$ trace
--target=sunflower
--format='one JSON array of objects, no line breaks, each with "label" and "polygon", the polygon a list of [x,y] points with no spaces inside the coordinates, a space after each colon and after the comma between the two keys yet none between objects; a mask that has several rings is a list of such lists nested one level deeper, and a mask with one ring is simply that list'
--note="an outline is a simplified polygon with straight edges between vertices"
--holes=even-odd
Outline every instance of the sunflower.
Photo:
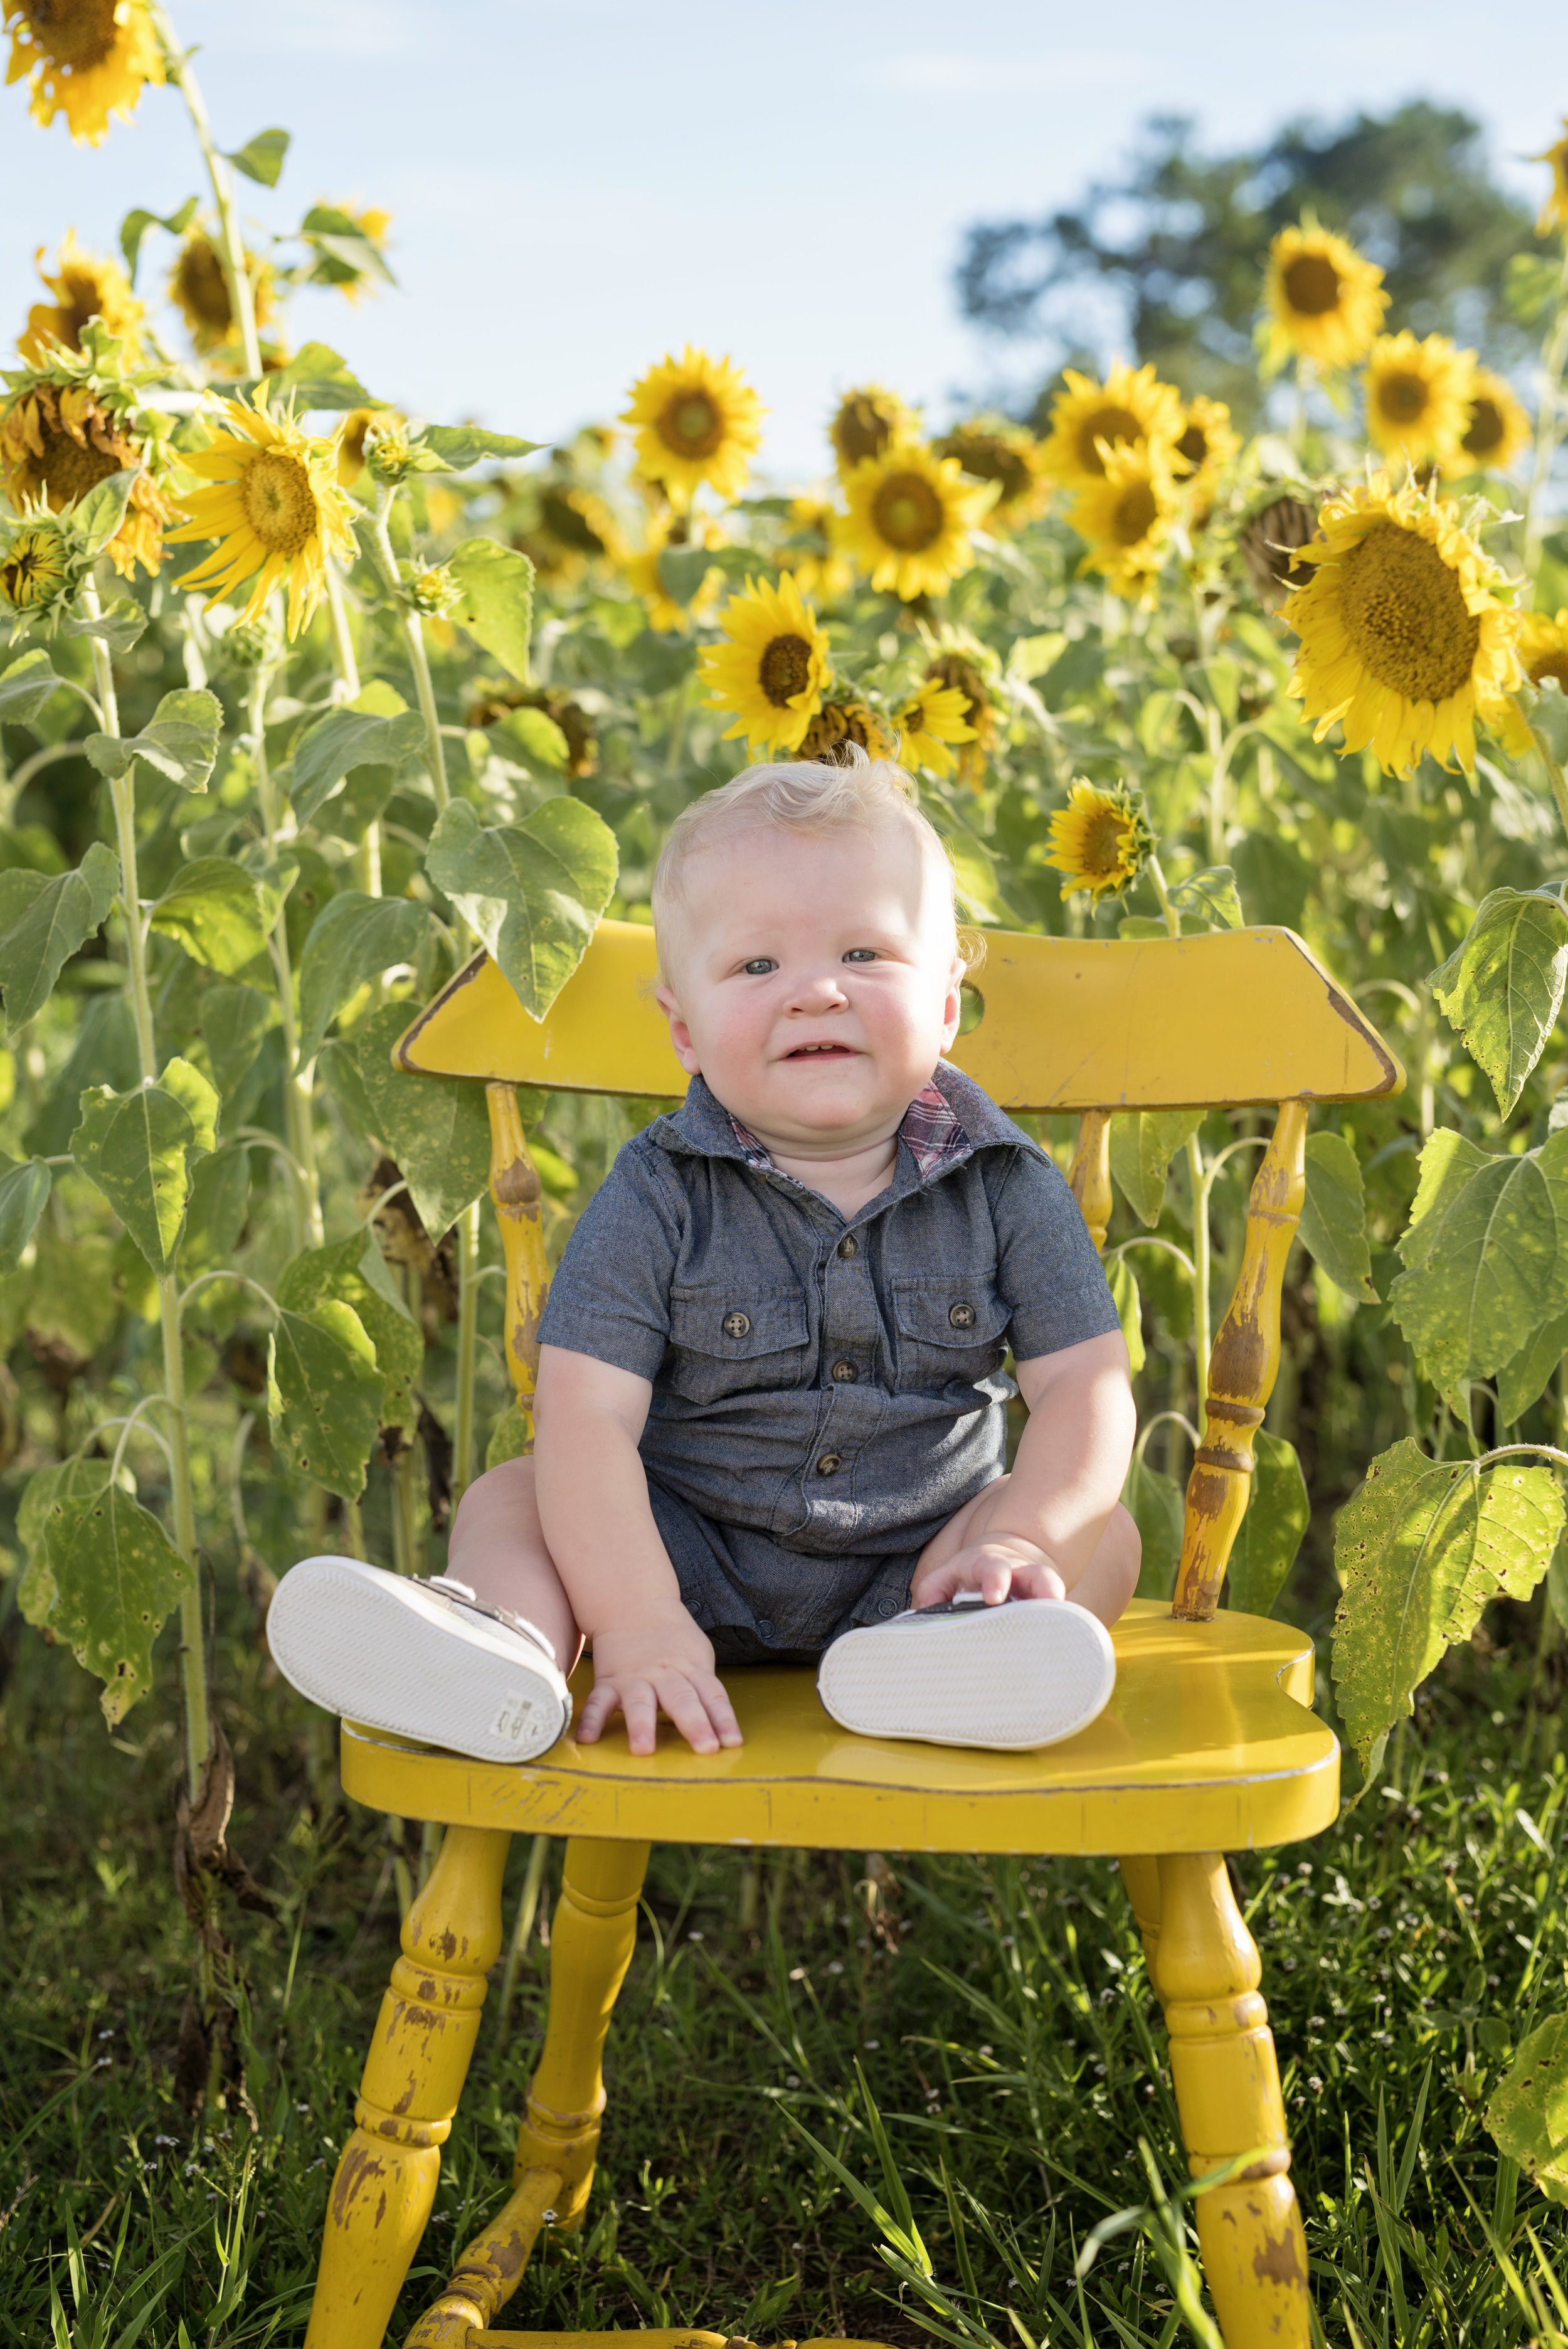
[{"label": "sunflower", "polygon": [[1408,330],[1398,335],[1377,337],[1367,357],[1365,392],[1367,436],[1381,451],[1413,464],[1427,458],[1449,465],[1469,422],[1475,363],[1474,352],[1460,350],[1446,337],[1434,334],[1420,341]]},{"label": "sunflower", "polygon": [[1080,569],[1101,574],[1114,592],[1129,598],[1148,599],[1176,509],[1176,499],[1164,450],[1108,447],[1104,478],[1079,490],[1068,515],[1071,526],[1088,544]]},{"label": "sunflower", "polygon": [[1064,375],[1066,388],[1056,397],[1050,415],[1050,434],[1040,453],[1041,469],[1069,488],[1086,487],[1105,479],[1106,464],[1102,447],[1169,450],[1182,429],[1181,404],[1175,388],[1159,381],[1152,362],[1135,371],[1119,362],[1102,385],[1068,368]]},{"label": "sunflower", "polygon": [[976,742],[978,730],[967,721],[973,702],[962,685],[944,683],[938,677],[927,676],[913,698],[896,715],[901,740],[900,759],[908,766],[923,768],[944,779],[961,764],[952,746]]},{"label": "sunflower", "polygon": [[938,457],[955,459],[963,471],[973,478],[997,484],[997,494],[988,518],[988,526],[1016,527],[1044,512],[1051,495],[1041,443],[1029,431],[1004,419],[976,418],[958,426],[932,444]]},{"label": "sunflower", "polygon": [[[229,287],[221,254],[206,231],[199,226],[189,231],[168,280],[170,295],[181,311],[198,352],[207,353],[230,343],[235,333]],[[255,321],[258,330],[270,320],[273,312],[273,273],[270,264],[246,248],[244,256],[246,271],[251,282]]]},{"label": "sunflower", "polygon": [[776,586],[748,580],[745,593],[729,600],[721,620],[727,642],[708,648],[701,656],[699,669],[712,694],[712,705],[735,713],[735,723],[727,730],[726,740],[744,736],[753,750],[796,752],[820,705],[830,672],[828,638],[792,578],[786,574]]},{"label": "sunflower", "polygon": [[811,719],[792,757],[796,760],[838,764],[841,744],[854,743],[871,758],[891,760],[895,754],[895,739],[876,712],[861,702],[828,700]]},{"label": "sunflower", "polygon": [[857,465],[881,456],[890,444],[917,439],[918,429],[915,415],[897,394],[873,382],[844,393],[828,429],[841,480],[846,480]]},{"label": "sunflower", "polygon": [[767,412],[738,370],[727,359],[717,361],[688,345],[678,361],[668,355],[634,384],[622,421],[637,427],[634,471],[644,478],[662,483],[673,505],[684,509],[705,481],[727,500],[738,496],[748,479],[750,460],[761,444],[760,418]]},{"label": "sunflower", "polygon": [[231,429],[206,449],[183,454],[182,464],[212,483],[185,498],[190,521],[169,535],[170,543],[218,539],[222,543],[178,584],[209,590],[209,605],[228,596],[255,574],[255,584],[238,618],[247,624],[262,612],[273,589],[286,581],[288,588],[287,632],[291,641],[310,620],[325,589],[325,561],[332,553],[349,559],[355,548],[348,501],[335,481],[335,442],[307,436],[295,423],[291,410],[275,419],[269,414],[264,382],[250,400],[226,399],[221,404]]},{"label": "sunflower", "polygon": [[790,507],[790,528],[798,536],[778,550],[774,559],[778,570],[792,574],[803,595],[816,596],[825,603],[835,603],[849,592],[854,581],[853,566],[833,549],[833,534],[840,517],[837,510],[826,497],[809,495],[796,496]]},{"label": "sunflower", "polygon": [[130,429],[127,403],[93,380],[61,380],[46,376],[22,378],[23,388],[13,390],[0,414],[0,469],[7,495],[15,506],[40,500],[56,512],[74,503],[103,481],[127,469],[138,473],[120,527],[105,550],[120,576],[129,579],[139,560],[150,576],[163,561],[162,532],[180,512],[160,491],[145,468],[149,446]]},{"label": "sunflower", "polygon": [[73,573],[70,548],[61,526],[48,518],[27,517],[0,543],[0,599],[17,616],[36,616],[69,592]]},{"label": "sunflower", "polygon": [[1264,291],[1269,323],[1262,332],[1264,376],[1275,374],[1294,354],[1330,371],[1351,367],[1363,357],[1378,332],[1389,298],[1382,289],[1383,270],[1364,258],[1349,242],[1323,229],[1309,213],[1298,226],[1284,228],[1273,240]]},{"label": "sunflower", "polygon": [[[1536,223],[1536,233],[1543,237],[1555,225],[1568,226],[1568,134],[1532,159],[1552,165],[1553,183]],[[1563,119],[1564,131],[1568,133],[1568,115]]]},{"label": "sunflower", "polygon": [[835,534],[840,546],[870,574],[874,590],[895,593],[905,602],[923,594],[940,594],[974,563],[969,535],[995,497],[992,487],[965,482],[956,460],[940,458],[922,443],[906,441],[889,444],[881,456],[864,460],[848,475],[845,486],[848,512],[835,520]]},{"label": "sunflower", "polygon": [[580,704],[564,696],[537,689],[521,690],[503,686],[493,686],[480,691],[465,711],[464,725],[472,730],[491,728],[517,709],[539,709],[561,730],[567,749],[565,773],[574,779],[591,776],[599,771],[598,738],[593,719]]},{"label": "sunflower", "polygon": [[958,714],[970,734],[960,749],[957,763],[960,775],[971,789],[978,790],[999,732],[997,688],[1001,668],[995,654],[969,631],[945,625],[935,638],[923,682],[943,691],[956,691],[961,698]]},{"label": "sunflower", "polygon": [[1275,484],[1263,493],[1264,501],[1249,513],[1241,531],[1237,545],[1257,598],[1272,612],[1279,612],[1292,588],[1305,584],[1306,574],[1298,574],[1298,551],[1316,534],[1317,510],[1302,497]]},{"label": "sunflower", "polygon": [[30,365],[43,366],[51,340],[74,353],[81,349],[81,330],[90,319],[100,319],[105,328],[125,345],[125,358],[134,365],[140,353],[140,331],[147,316],[124,271],[111,259],[89,254],[78,244],[73,228],[60,244],[54,275],[44,269],[44,249],[39,247],[36,259],[41,281],[55,300],[30,307],[26,329],[17,344],[20,354]]},{"label": "sunflower", "polygon": [[1296,557],[1315,574],[1290,595],[1283,616],[1302,639],[1289,691],[1321,741],[1336,722],[1342,723],[1346,753],[1370,745],[1386,772],[1410,773],[1426,752],[1446,766],[1454,753],[1467,771],[1473,768],[1477,717],[1495,730],[1511,727],[1517,707],[1508,698],[1522,678],[1518,653],[1520,616],[1499,599],[1503,571],[1462,527],[1456,506],[1410,486],[1395,492],[1386,472],[1330,500],[1319,517],[1320,535]]},{"label": "sunflower", "polygon": [[13,36],[7,84],[29,77],[32,117],[46,128],[63,111],[73,140],[98,145],[107,135],[111,112],[129,121],[145,84],[164,81],[164,64],[147,0],[3,0],[4,27]]},{"label": "sunflower", "polygon": [[1509,471],[1532,441],[1532,429],[1529,417],[1507,381],[1486,367],[1475,367],[1469,387],[1468,421],[1446,471],[1452,476],[1480,471]]},{"label": "sunflower", "polygon": [[1521,615],[1520,654],[1527,678],[1537,686],[1546,679],[1555,679],[1564,694],[1568,696],[1568,609],[1559,609],[1554,618],[1545,614],[1532,612]]},{"label": "sunflower", "polygon": [[[624,555],[622,567],[630,585],[644,600],[650,626],[663,633],[684,632],[694,621],[702,622],[711,618],[724,586],[724,572],[718,564],[708,568],[689,605],[684,605],[671,595],[663,579],[659,558],[666,548],[685,548],[693,543],[688,516],[654,513],[648,518],[646,544],[642,551]],[[697,543],[707,548],[722,544],[722,533],[715,523],[698,524]]]},{"label": "sunflower", "polygon": [[1231,428],[1229,409],[1226,404],[1199,394],[1183,410],[1181,429],[1171,451],[1171,469],[1191,496],[1195,515],[1205,515],[1212,506],[1218,476],[1241,450],[1240,436]]},{"label": "sunflower", "polygon": [[1064,898],[1086,890],[1095,904],[1107,895],[1121,895],[1136,882],[1156,844],[1140,795],[1123,781],[1106,788],[1078,777],[1071,785],[1068,808],[1052,815],[1046,864],[1065,874],[1060,892]]}]

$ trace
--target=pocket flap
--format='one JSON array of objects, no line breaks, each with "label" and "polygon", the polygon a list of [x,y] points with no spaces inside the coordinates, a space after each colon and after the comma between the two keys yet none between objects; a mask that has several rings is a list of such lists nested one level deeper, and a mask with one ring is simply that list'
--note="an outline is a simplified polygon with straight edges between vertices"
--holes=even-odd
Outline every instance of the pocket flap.
[{"label": "pocket flap", "polygon": [[732,1282],[672,1289],[670,1306],[670,1343],[679,1350],[732,1361],[742,1361],[805,1345],[808,1336],[806,1300],[800,1290],[769,1290],[759,1293],[741,1277]]},{"label": "pocket flap", "polygon": [[989,1280],[946,1275],[938,1277],[898,1276],[891,1283],[894,1317],[900,1331],[923,1344],[969,1350],[1003,1341],[1010,1318],[1007,1307],[996,1295]]}]

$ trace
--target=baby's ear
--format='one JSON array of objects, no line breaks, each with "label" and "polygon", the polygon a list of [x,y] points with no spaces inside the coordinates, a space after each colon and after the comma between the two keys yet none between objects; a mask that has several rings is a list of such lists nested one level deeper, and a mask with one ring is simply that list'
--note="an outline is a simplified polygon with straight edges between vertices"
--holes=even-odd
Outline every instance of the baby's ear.
[{"label": "baby's ear", "polygon": [[700,1073],[698,1060],[692,1040],[691,1035],[672,987],[664,981],[654,991],[654,999],[669,1021],[672,1045],[677,1058],[689,1075]]}]

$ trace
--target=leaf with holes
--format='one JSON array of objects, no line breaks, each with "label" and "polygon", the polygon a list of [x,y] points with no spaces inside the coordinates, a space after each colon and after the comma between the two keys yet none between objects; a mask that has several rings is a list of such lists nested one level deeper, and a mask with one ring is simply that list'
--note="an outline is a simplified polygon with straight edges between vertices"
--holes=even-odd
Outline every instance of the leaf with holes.
[{"label": "leaf with holes", "polygon": [[0,871],[0,988],[5,993],[6,1034],[13,1037],[48,1001],[64,964],[101,927],[119,886],[119,860],[104,843],[93,842],[77,870],[50,878],[24,869]]},{"label": "leaf with holes", "polygon": [[1146,1226],[1152,1227],[1160,1217],[1171,1161],[1202,1123],[1202,1111],[1127,1112],[1112,1117],[1109,1133],[1110,1170],[1130,1206]]},{"label": "leaf with holes", "polygon": [[1259,1430],[1254,1439],[1254,1467],[1248,1505],[1236,1536],[1226,1569],[1226,1592],[1231,1608],[1255,1616],[1269,1616],[1297,1555],[1310,1518],[1310,1502],[1297,1455],[1288,1441]]},{"label": "leaf with holes", "polygon": [[1318,1266],[1345,1294],[1363,1301],[1379,1302],[1370,1278],[1371,1261],[1366,1225],[1365,1194],[1360,1168],[1353,1149],[1342,1134],[1327,1132],[1309,1135],[1305,1144],[1305,1197],[1299,1226],[1299,1237]]},{"label": "leaf with holes", "polygon": [[397,964],[412,962],[429,934],[432,917],[428,908],[401,897],[374,897],[358,891],[343,890],[324,909],[310,930],[300,963],[300,1027],[298,1049],[302,1064],[315,1056],[335,1016],[365,982]]},{"label": "leaf with holes", "polygon": [[1124,1256],[1117,1255],[1107,1269],[1108,1282],[1129,1351],[1130,1371],[1134,1376],[1145,1367],[1146,1352],[1142,1333],[1140,1297],[1138,1281]]},{"label": "leaf with holes", "polygon": [[468,802],[453,801],[437,823],[427,855],[427,871],[478,933],[530,1016],[541,1020],[580,961],[615,884],[617,859],[615,837],[597,813],[575,798],[552,799],[519,824],[486,830]]},{"label": "leaf with holes", "polygon": [[1568,2015],[1554,2016],[1531,2032],[1520,2044],[1511,2064],[1495,2089],[1484,2115],[1486,2127],[1503,2154],[1517,2163],[1532,2183],[1553,2202],[1568,2205]]},{"label": "leaf with holes", "polygon": [[382,1006],[356,1030],[352,1041],[361,1092],[376,1133],[401,1169],[418,1212],[432,1240],[438,1243],[462,1211],[484,1192],[489,1183],[490,1142],[483,1087],[468,1081],[410,1075],[392,1066],[391,1049],[408,1024],[408,1005]]},{"label": "leaf with holes", "polygon": [[1473,1462],[1434,1462],[1404,1438],[1373,1462],[1362,1488],[1340,1513],[1336,1528],[1336,1559],[1343,1591],[1334,1627],[1333,1669],[1336,1701],[1368,1780],[1377,1771],[1387,1733],[1413,1710],[1413,1694],[1449,1647],[1470,1636],[1489,1600],[1500,1593],[1525,1599],[1546,1572],[1565,1521],[1561,1492],[1551,1470],[1509,1459],[1489,1468]]},{"label": "leaf with holes", "polygon": [[83,750],[96,770],[111,778],[124,775],[137,758],[187,792],[204,793],[215,761],[222,713],[217,697],[203,688],[183,688],[163,696],[148,727],[130,739],[97,732],[86,738]]},{"label": "leaf with holes", "polygon": [[284,1269],[276,1290],[277,1302],[289,1310],[308,1315],[325,1301],[336,1300],[351,1308],[371,1340],[382,1385],[380,1425],[396,1429],[409,1443],[417,1431],[419,1409],[418,1391],[424,1362],[424,1336],[396,1292],[378,1247],[357,1232],[347,1240],[296,1256]]},{"label": "leaf with holes", "polygon": [[1543,1322],[1568,1310],[1568,1131],[1558,1133],[1534,1152],[1491,1156],[1452,1129],[1438,1129],[1422,1150],[1420,1184],[1398,1251],[1406,1268],[1392,1284],[1389,1300],[1394,1317],[1439,1387],[1451,1392],[1465,1380],[1489,1379]]},{"label": "leaf with holes", "polygon": [[485,536],[463,541],[449,558],[448,566],[463,594],[455,616],[469,635],[519,682],[526,685],[532,616],[533,567],[528,557]]},{"label": "leaf with holes", "polygon": [[1552,1035],[1568,983],[1568,908],[1555,887],[1528,892],[1501,887],[1484,896],[1466,937],[1428,981],[1446,1016],[1491,1083],[1501,1114],[1509,1114]]},{"label": "leaf with holes", "polygon": [[177,939],[191,958],[223,976],[233,978],[265,949],[266,927],[259,884],[242,864],[230,859],[206,856],[181,866],[152,908],[151,928]]},{"label": "leaf with holes", "polygon": [[[79,1454],[34,1473],[23,1489],[16,1513],[16,1535],[27,1559],[17,1590],[17,1605],[26,1621],[41,1630],[46,1623],[56,1598],[56,1588],[48,1562],[46,1535],[50,1512],[57,1501],[84,1500],[102,1493],[109,1484],[111,1463],[106,1458]],[[128,1492],[134,1495],[135,1486],[129,1469],[122,1467],[120,1480]]]},{"label": "leaf with holes", "polygon": [[36,1157],[15,1164],[0,1159],[0,1273],[14,1273],[51,1194],[52,1174],[45,1160]]},{"label": "leaf with holes", "polygon": [[345,1303],[328,1299],[304,1313],[281,1309],[269,1346],[268,1403],[273,1442],[283,1458],[313,1482],[346,1500],[356,1501],[363,1490],[366,1466],[380,1424],[383,1381],[376,1364],[376,1350],[357,1315]]},{"label": "leaf with holes", "polygon": [[56,1592],[47,1619],[49,1630],[70,1646],[78,1662],[105,1682],[99,1703],[111,1728],[152,1688],[152,1646],[191,1580],[191,1573],[156,1516],[119,1487],[107,1482],[98,1494],[55,1496],[45,1519],[44,1542]]}]

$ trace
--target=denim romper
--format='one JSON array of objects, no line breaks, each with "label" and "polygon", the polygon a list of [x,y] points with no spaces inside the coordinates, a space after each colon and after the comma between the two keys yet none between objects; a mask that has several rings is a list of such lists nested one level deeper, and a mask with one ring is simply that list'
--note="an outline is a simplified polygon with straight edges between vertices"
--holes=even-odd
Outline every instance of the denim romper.
[{"label": "denim romper", "polygon": [[640,1446],[655,1521],[678,1578],[683,1600],[724,1663],[813,1661],[841,1631],[903,1611],[921,1550],[960,1507],[1004,1471],[1008,1350],[1027,1361],[1116,1330],[1119,1315],[1078,1206],[1055,1164],[969,1080],[944,1062],[904,1117],[890,1185],[847,1220],[827,1199],[782,1172],[696,1077],[681,1111],[660,1117],[625,1145],[573,1233],[549,1291],[540,1340],[647,1378],[655,1392]]}]

